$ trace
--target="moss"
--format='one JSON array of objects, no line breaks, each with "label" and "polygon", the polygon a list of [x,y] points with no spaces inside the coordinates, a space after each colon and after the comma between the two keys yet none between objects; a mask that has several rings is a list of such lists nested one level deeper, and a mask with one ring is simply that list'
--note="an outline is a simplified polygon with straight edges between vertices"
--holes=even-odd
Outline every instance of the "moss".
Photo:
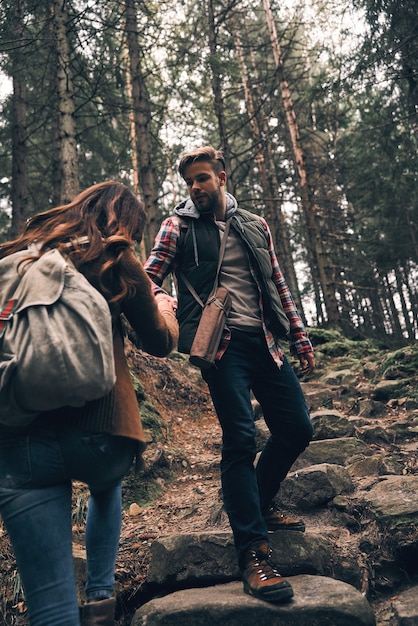
[{"label": "moss", "polygon": [[148,401],[145,401],[140,404],[140,411],[143,428],[151,432],[153,441],[157,441],[161,440],[164,436],[164,432],[166,425],[164,420],[158,410]]},{"label": "moss", "polygon": [[356,360],[358,360],[367,356],[379,353],[373,342],[369,341],[355,341],[343,338],[344,339],[329,342],[320,346],[319,351],[324,355],[328,357],[339,357],[346,356]]},{"label": "moss", "polygon": [[418,376],[418,345],[411,345],[397,350],[386,355],[382,360],[379,372],[381,376],[387,379],[392,379]]},{"label": "moss", "polygon": [[131,378],[134,388],[135,392],[138,402],[144,401],[146,397],[145,391],[143,385],[135,375],[131,369],[130,372]]},{"label": "moss", "polygon": [[134,479],[136,480],[125,479],[124,484],[122,501],[123,499],[123,509],[128,509],[131,504],[135,502],[139,507],[144,507],[153,503],[164,492],[164,487],[155,479],[148,478],[145,480],[140,476]]},{"label": "moss", "polygon": [[316,327],[308,328],[309,337],[314,347],[320,345],[336,341],[340,341],[344,339],[344,337],[340,331],[336,329],[330,330]]},{"label": "moss", "polygon": [[173,361],[180,362],[184,362],[188,360],[188,355],[186,355],[175,351],[171,353],[168,358]]},{"label": "moss", "polygon": [[367,339],[348,339],[340,330],[336,329],[309,328],[309,336],[316,352],[328,357],[337,357],[346,356],[357,360],[366,356],[379,353],[379,345],[375,340]]}]

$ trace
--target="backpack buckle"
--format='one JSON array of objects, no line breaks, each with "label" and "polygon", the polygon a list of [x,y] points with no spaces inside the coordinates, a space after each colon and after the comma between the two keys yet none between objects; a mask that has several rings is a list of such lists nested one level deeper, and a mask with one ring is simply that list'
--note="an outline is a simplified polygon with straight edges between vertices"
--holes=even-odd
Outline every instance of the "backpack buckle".
[{"label": "backpack buckle", "polygon": [[4,333],[6,326],[6,322],[10,320],[13,316],[13,314],[17,304],[17,299],[10,299],[6,304],[5,308],[0,313],[0,337],[2,337]]}]

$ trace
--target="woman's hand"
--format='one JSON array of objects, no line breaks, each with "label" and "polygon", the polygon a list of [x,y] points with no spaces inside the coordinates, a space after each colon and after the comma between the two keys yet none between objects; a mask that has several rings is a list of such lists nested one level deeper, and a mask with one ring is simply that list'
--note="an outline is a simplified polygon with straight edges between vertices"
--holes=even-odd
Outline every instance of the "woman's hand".
[{"label": "woman's hand", "polygon": [[165,293],[159,292],[155,296],[158,308],[161,313],[170,313],[174,315],[176,313],[178,306],[177,300]]}]

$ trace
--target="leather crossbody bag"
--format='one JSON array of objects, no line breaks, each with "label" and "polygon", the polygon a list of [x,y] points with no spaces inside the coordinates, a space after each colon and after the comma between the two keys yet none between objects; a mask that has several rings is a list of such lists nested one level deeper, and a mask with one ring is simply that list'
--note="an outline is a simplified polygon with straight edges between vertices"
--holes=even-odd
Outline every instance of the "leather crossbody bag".
[{"label": "leather crossbody bag", "polygon": [[213,288],[205,303],[201,299],[187,278],[181,273],[181,277],[187,287],[195,299],[202,308],[202,313],[190,352],[189,360],[193,365],[197,366],[201,369],[206,369],[215,365],[215,360],[219,347],[225,325],[231,306],[231,298],[228,290],[224,287],[219,286],[219,274],[225,250],[230,223],[230,218],[225,222],[225,229],[220,248],[216,275]]}]

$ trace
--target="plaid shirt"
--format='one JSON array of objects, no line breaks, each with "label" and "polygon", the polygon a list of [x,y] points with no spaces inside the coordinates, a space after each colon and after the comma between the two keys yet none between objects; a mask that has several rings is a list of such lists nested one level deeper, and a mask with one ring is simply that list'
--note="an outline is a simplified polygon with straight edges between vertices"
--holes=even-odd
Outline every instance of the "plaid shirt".
[{"label": "plaid shirt", "polygon": [[[153,288],[155,293],[163,291],[161,286],[165,278],[178,268],[177,257],[177,245],[180,234],[180,217],[172,216],[163,221],[155,240],[154,246],[148,259],[145,264],[145,269],[154,284]],[[276,286],[285,312],[290,322],[290,351],[295,356],[314,351],[311,343],[279,265],[274,249],[271,233],[266,221],[259,217],[266,231],[268,246],[272,268],[272,278]],[[280,367],[283,361],[284,353],[282,348],[265,324],[264,320],[260,285],[258,285],[260,294],[260,308],[262,316],[264,333],[269,350],[276,363]],[[227,348],[231,334],[228,328],[226,328],[217,355],[217,360],[221,358]],[[258,282],[253,272],[254,279]]]}]

